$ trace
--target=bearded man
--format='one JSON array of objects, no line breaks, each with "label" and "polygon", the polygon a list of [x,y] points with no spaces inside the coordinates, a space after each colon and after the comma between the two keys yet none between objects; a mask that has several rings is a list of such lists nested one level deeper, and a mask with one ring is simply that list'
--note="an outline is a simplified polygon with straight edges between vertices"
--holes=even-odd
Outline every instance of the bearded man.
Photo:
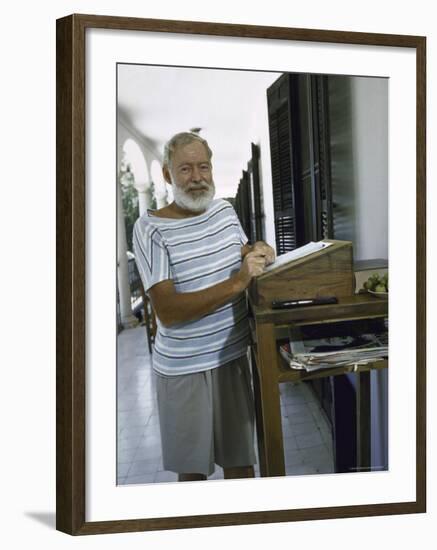
[{"label": "bearded man", "polygon": [[163,176],[172,186],[174,201],[162,209],[146,212],[135,223],[133,240],[136,260],[144,288],[151,300],[157,319],[157,330],[152,358],[152,364],[155,375],[164,469],[177,472],[179,481],[203,480],[213,473],[216,463],[224,469],[224,479],[254,477],[254,413],[250,374],[247,356],[249,332],[245,291],[252,278],[262,273],[265,266],[274,261],[274,250],[262,240],[250,246],[231,203],[221,199],[214,199],[215,187],[212,175],[212,153],[206,141],[197,134],[183,132],[171,138],[164,148]]}]

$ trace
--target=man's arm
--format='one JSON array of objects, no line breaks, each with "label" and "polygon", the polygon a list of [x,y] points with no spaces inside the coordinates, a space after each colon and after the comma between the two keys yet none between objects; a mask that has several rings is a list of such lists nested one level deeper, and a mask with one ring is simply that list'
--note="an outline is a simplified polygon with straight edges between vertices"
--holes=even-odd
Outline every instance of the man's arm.
[{"label": "man's arm", "polygon": [[200,318],[235,298],[247,288],[252,277],[262,273],[265,265],[265,258],[263,254],[254,252],[246,254],[240,271],[233,275],[228,279],[205,289],[198,291],[182,293],[177,292],[172,280],[161,281],[150,288],[149,292],[154,310],[163,325],[167,326]]}]

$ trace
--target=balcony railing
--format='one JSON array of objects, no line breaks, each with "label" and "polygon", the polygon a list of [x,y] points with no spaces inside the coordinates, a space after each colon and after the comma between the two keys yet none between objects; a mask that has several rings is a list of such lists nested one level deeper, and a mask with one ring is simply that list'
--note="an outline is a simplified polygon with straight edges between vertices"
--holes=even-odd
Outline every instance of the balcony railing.
[{"label": "balcony railing", "polygon": [[[149,300],[145,293],[135,260],[135,256],[130,252],[128,252],[128,276],[131,298],[131,311],[146,328],[149,351],[152,352],[152,347],[156,330],[156,322],[154,313]],[[123,329],[120,312],[118,290],[117,288],[117,317],[118,333]]]}]

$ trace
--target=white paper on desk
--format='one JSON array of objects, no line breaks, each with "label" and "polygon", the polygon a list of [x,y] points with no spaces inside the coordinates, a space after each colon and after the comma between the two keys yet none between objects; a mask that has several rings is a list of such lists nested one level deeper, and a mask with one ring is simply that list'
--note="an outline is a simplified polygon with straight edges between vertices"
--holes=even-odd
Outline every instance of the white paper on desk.
[{"label": "white paper on desk", "polygon": [[277,257],[275,261],[264,269],[264,272],[267,272],[276,268],[291,261],[304,257],[311,254],[323,249],[331,245],[333,243],[321,242],[323,241],[316,242],[311,242],[292,251],[288,252]]}]

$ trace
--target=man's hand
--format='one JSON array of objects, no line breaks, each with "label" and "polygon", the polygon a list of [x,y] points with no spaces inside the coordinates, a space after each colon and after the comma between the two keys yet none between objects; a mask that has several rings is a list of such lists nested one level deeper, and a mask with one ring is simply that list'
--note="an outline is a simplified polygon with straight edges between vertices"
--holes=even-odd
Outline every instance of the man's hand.
[{"label": "man's hand", "polygon": [[257,276],[263,273],[266,262],[266,257],[264,252],[257,252],[254,250],[246,254],[243,260],[238,276],[243,285],[244,289],[248,286],[252,278]]},{"label": "man's hand", "polygon": [[253,246],[253,252],[256,252],[264,255],[265,257],[265,265],[269,265],[275,261],[275,252],[273,248],[263,241],[257,241]]}]

